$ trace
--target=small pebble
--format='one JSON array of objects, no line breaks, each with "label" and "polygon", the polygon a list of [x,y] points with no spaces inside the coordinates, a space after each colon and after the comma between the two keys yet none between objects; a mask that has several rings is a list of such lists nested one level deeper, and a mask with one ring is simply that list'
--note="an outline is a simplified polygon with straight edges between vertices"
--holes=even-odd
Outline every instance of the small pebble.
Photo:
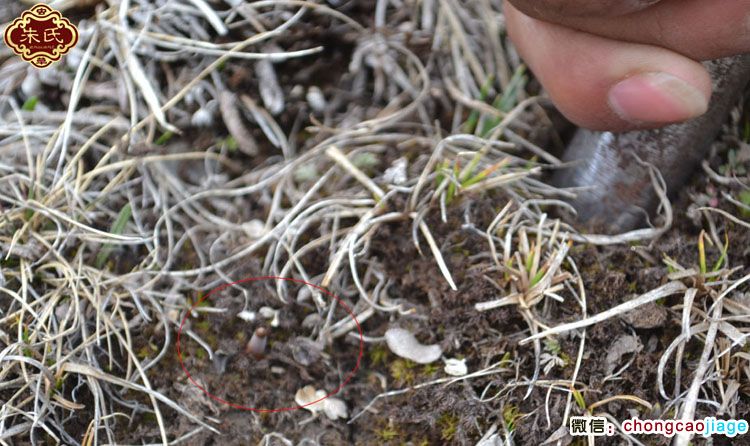
[{"label": "small pebble", "polygon": [[468,372],[465,359],[459,359],[451,358],[445,360],[445,365],[444,370],[446,374],[453,376],[465,376]]},{"label": "small pebble", "polygon": [[321,113],[325,111],[327,104],[326,100],[321,90],[317,86],[313,86],[308,89],[306,96],[306,100],[314,111]]},{"label": "small pebble", "polygon": [[308,366],[317,361],[320,357],[323,347],[322,345],[306,337],[296,337],[291,345],[292,353],[294,360],[301,365]]},{"label": "small pebble", "polygon": [[244,310],[237,314],[237,317],[247,322],[253,322],[256,318],[256,313],[251,311]]},{"label": "small pebble", "polygon": [[666,323],[668,316],[668,312],[664,305],[661,305],[653,302],[641,306],[624,314],[622,318],[636,329],[651,329],[661,327]]},{"label": "small pebble", "polygon": [[213,123],[213,117],[211,112],[204,108],[200,108],[192,115],[191,120],[191,124],[196,127],[210,127]]}]

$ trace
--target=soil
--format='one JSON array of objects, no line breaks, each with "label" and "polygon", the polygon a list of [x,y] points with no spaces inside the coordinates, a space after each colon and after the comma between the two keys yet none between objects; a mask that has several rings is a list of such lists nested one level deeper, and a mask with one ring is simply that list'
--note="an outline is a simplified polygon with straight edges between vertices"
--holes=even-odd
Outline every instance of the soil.
[{"label": "soil", "polygon": [[[522,445],[541,444],[559,427],[566,398],[552,393],[548,422],[544,413],[546,390],[538,388],[525,398],[526,386],[517,387],[502,398],[479,402],[487,388],[497,390],[518,376],[532,376],[534,367],[533,348],[517,344],[528,333],[524,320],[516,310],[508,307],[486,312],[475,312],[473,304],[497,297],[495,288],[482,278],[480,263],[472,258],[486,249],[484,238],[460,226],[466,207],[479,228],[488,225],[502,200],[498,196],[468,200],[452,208],[445,224],[435,214],[427,218],[438,239],[447,241],[442,248],[459,289],[451,292],[431,257],[420,255],[411,241],[409,222],[383,225],[371,243],[372,256],[384,266],[393,281],[388,293],[392,300],[405,302],[427,317],[399,317],[399,324],[413,331],[423,343],[440,343],[447,357],[465,358],[471,371],[508,357],[518,366],[500,374],[450,386],[433,385],[378,401],[369,412],[350,424],[334,422],[321,415],[316,422],[302,425],[309,412],[255,413],[231,408],[210,400],[190,385],[173,352],[169,361],[162,361],[152,383],[177,401],[198,412],[206,412],[220,420],[221,436],[203,432],[184,444],[255,444],[269,432],[282,432],[288,439],[317,438],[320,444],[398,445],[474,444],[493,423],[502,423],[504,414],[515,409],[520,415],[515,422],[515,443]],[[294,304],[284,309],[280,327],[274,331],[269,357],[257,362],[241,352],[253,326],[228,316],[215,315],[190,323],[226,352],[234,355],[222,374],[205,358],[198,358],[196,344],[186,348],[189,366],[205,372],[202,379],[217,396],[250,405],[276,406],[291,403],[296,390],[311,383],[326,389],[336,388],[346,370],[351,370],[358,348],[354,339],[339,340],[324,349],[329,356],[325,363],[303,371],[292,363],[285,340],[301,335],[299,322],[310,310]],[[588,328],[587,347],[578,381],[586,385],[582,396],[589,403],[624,393],[652,402],[662,400],[656,387],[656,368],[663,350],[679,332],[680,313],[671,307],[679,303],[676,299],[668,299],[625,319],[611,320]],[[600,312],[666,282],[667,267],[649,262],[628,247],[575,246],[572,255],[584,276],[590,313]],[[393,356],[382,344],[367,344],[360,370],[336,397],[345,401],[351,413],[358,412],[387,387],[392,391],[439,377],[442,366],[421,366]],[[677,224],[648,251],[657,260],[666,255],[687,266],[696,264],[699,228],[685,215],[691,194],[705,186],[706,178],[699,178],[681,193],[675,205]],[[619,357],[618,368],[632,359],[632,364],[615,380],[603,381],[614,366],[607,361],[607,352],[619,338],[635,335],[643,348]],[[740,265],[748,259],[749,233],[730,223],[722,227],[738,249],[729,250],[730,265]],[[603,408],[617,419],[659,417],[663,413],[658,405],[650,411],[635,405],[612,401]],[[579,309],[571,301],[544,316],[555,324],[579,318]],[[392,321],[378,314],[362,324],[368,336],[381,336]],[[578,338],[560,337],[561,357],[575,358],[578,347]],[[234,315],[243,308],[240,296],[211,299]],[[253,307],[278,304],[262,287],[252,298]],[[157,440],[157,431],[134,430],[131,439]],[[685,348],[687,358],[699,356],[703,345],[693,341]],[[737,413],[750,413],[750,399],[742,395]],[[669,445],[667,438],[640,438],[648,445]],[[572,362],[560,369],[541,379],[572,373]],[[268,372],[273,364],[286,370],[283,375]],[[741,443],[717,437],[714,445]],[[718,250],[709,250],[709,264],[718,259]],[[699,408],[696,418],[716,414]],[[174,433],[186,433],[192,427],[186,423]],[[598,439],[596,444],[617,444],[614,440]],[[737,275],[748,274],[750,268],[745,267]],[[141,343],[150,336],[144,332]]]}]

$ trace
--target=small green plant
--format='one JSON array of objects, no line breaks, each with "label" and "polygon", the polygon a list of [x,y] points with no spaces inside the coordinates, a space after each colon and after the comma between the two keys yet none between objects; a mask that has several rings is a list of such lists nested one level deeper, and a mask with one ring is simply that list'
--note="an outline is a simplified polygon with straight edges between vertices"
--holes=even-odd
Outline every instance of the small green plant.
[{"label": "small green plant", "polygon": [[[701,231],[698,238],[698,270],[696,277],[700,285],[705,282],[707,277],[713,277],[726,266],[729,243],[728,237],[725,233],[725,240],[723,246],[720,247],[720,256],[710,269],[708,263],[706,251],[706,243],[710,246],[714,245],[710,238],[706,237],[706,231]],[[681,265],[675,260],[664,254],[663,261],[666,266],[669,273],[671,274],[687,270]]]},{"label": "small green plant", "polygon": [[728,235],[725,233],[725,243],[722,248],[721,253],[719,258],[712,268],[712,272],[716,272],[720,270],[724,266],[726,262],[729,243]]},{"label": "small green plant", "polygon": [[[518,103],[518,99],[527,82],[527,78],[525,74],[526,69],[524,65],[520,65],[514,73],[502,95],[496,97],[493,103],[493,107],[504,113],[510,112]],[[496,116],[485,119],[481,126],[479,136],[484,137],[488,137],[497,126],[501,123],[502,119]]]},{"label": "small green plant", "polygon": [[[701,231],[698,241],[699,261],[699,266],[701,275],[705,276],[709,271],[707,268],[707,264],[705,246],[705,240],[708,240],[709,244],[711,243],[710,239],[707,239],[705,231]],[[710,271],[711,272],[716,272],[720,270],[726,261],[729,241],[725,233],[725,243],[721,250],[721,253],[719,258]]]},{"label": "small green plant", "polygon": [[164,133],[155,141],[156,146],[157,145],[164,145],[174,136],[174,132],[170,131],[168,131]]},{"label": "small green plant", "polygon": [[585,411],[587,408],[584,398],[581,392],[580,392],[575,388],[571,386],[571,391],[575,400],[577,404],[581,409]]},{"label": "small green plant", "polygon": [[[30,221],[36,212],[31,208],[27,208],[24,213],[24,217],[26,221]],[[29,190],[28,199],[30,201],[35,199],[35,186],[36,182],[32,184]]]},{"label": "small green plant", "polygon": [[31,96],[26,100],[22,106],[22,110],[25,111],[34,111],[37,105],[39,100],[37,96]]},{"label": "small green plant", "polygon": [[739,202],[740,202],[747,207],[740,207],[740,212],[742,216],[746,218],[750,217],[750,190],[742,190],[738,195]]},{"label": "small green plant", "polygon": [[[498,116],[494,114],[488,117],[483,115],[479,110],[473,110],[463,125],[464,132],[475,134],[483,138],[493,137],[493,132],[502,121],[502,117],[513,109],[518,103],[518,99],[526,83],[525,66],[521,65],[515,72],[502,93],[494,96],[491,105],[500,112]],[[451,167],[451,162],[446,160],[436,166],[436,183],[439,187],[446,181],[448,181],[446,189],[446,204],[450,203],[455,197],[459,190],[469,187],[480,182],[486,178],[493,172],[508,163],[510,159],[505,159],[478,172],[478,165],[489,148],[485,147],[477,152],[467,166],[462,169],[457,160]],[[485,103],[490,99],[492,87],[495,80],[493,76],[489,76],[481,87],[478,100]]]},{"label": "small green plant", "polygon": [[[470,114],[466,122],[464,122],[463,127],[464,132],[469,133],[474,133],[475,130],[481,116],[481,113],[477,110],[473,110]],[[491,75],[487,77],[487,78],[484,84],[481,86],[480,91],[479,100],[483,102],[487,100],[491,86],[494,81],[494,77]]]},{"label": "small green plant", "polygon": [[701,231],[698,242],[699,258],[699,264],[701,275],[705,275],[707,271],[706,265],[705,246],[704,241],[705,235],[705,231]]},{"label": "small green plant", "polygon": [[505,424],[509,432],[513,432],[516,427],[516,422],[520,415],[520,411],[518,407],[514,405],[505,405],[503,409],[502,413]]},{"label": "small green plant", "polygon": [[[526,67],[522,65],[517,68],[501,95],[496,95],[492,101],[491,106],[504,114],[509,112],[519,103],[518,99],[527,82]],[[489,117],[484,116],[479,110],[473,110],[463,125],[464,132],[469,133],[473,133],[481,137],[485,138],[491,135],[492,131],[502,122],[502,117],[493,115]],[[493,76],[489,76],[480,89],[478,100],[482,102],[487,102],[490,96],[492,86],[495,80]]]},{"label": "small green plant", "polygon": [[437,166],[436,184],[439,188],[444,182],[448,181],[446,189],[446,204],[450,204],[454,199],[460,190],[467,188],[480,182],[485,179],[494,172],[508,164],[510,159],[506,158],[482,170],[477,172],[478,165],[484,155],[484,151],[480,150],[473,157],[470,162],[465,168],[461,169],[458,159],[452,166],[450,160],[445,160]]},{"label": "small green plant", "polygon": [[540,361],[543,366],[544,364],[544,373],[548,375],[554,367],[560,367],[562,368],[567,366],[570,360],[569,356],[562,351],[562,348],[558,341],[552,338],[548,338],[544,340],[544,351],[541,355]]},{"label": "small green plant", "polygon": [[228,151],[231,153],[237,152],[239,145],[235,138],[231,135],[230,135],[225,138],[223,142],[226,146]]},{"label": "small green plant", "polygon": [[505,352],[502,358],[501,359],[500,363],[504,364],[507,363],[512,363],[512,356],[510,352]]},{"label": "small green plant", "polygon": [[561,354],[561,347],[559,343],[556,339],[550,338],[545,338],[544,341],[544,346],[545,350],[546,350],[552,354],[557,355]]}]

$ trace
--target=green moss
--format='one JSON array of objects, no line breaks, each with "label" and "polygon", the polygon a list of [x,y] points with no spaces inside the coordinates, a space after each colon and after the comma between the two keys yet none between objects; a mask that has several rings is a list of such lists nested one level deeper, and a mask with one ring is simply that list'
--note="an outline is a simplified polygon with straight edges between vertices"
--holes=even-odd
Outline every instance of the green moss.
[{"label": "green moss", "polygon": [[389,357],[388,348],[384,345],[377,345],[369,351],[369,355],[370,361],[373,366],[384,365],[387,363],[388,355]]},{"label": "green moss", "polygon": [[210,328],[211,327],[211,323],[206,320],[202,320],[204,321],[199,321],[194,323],[197,331],[203,332],[207,332]]},{"label": "green moss", "polygon": [[145,345],[136,351],[136,354],[137,358],[141,360],[146,358],[149,357],[150,353],[150,349],[148,345]]},{"label": "green moss", "polygon": [[636,293],[637,291],[637,282],[635,281],[628,283],[628,291],[631,293]]},{"label": "green moss", "polygon": [[155,423],[157,422],[157,418],[155,414],[151,412],[144,412],[142,416],[144,421],[147,422],[151,423]]},{"label": "green moss", "polygon": [[245,332],[241,330],[239,330],[235,332],[234,338],[237,342],[242,343],[246,342],[247,337]]},{"label": "green moss", "polygon": [[422,374],[427,376],[431,376],[440,371],[441,367],[437,364],[427,364],[423,366],[422,370]]},{"label": "green moss", "polygon": [[387,442],[392,440],[398,437],[400,433],[398,429],[394,427],[392,423],[390,423],[382,428],[375,431],[375,435],[382,441]]},{"label": "green moss", "polygon": [[397,359],[391,363],[389,369],[390,369],[391,377],[396,381],[398,385],[410,385],[414,383],[416,376],[415,370],[416,364],[411,361],[403,359]]},{"label": "green moss", "polygon": [[450,441],[454,438],[458,428],[459,418],[453,414],[447,413],[443,413],[438,420],[437,424],[440,429],[441,433],[441,439],[446,441]]}]

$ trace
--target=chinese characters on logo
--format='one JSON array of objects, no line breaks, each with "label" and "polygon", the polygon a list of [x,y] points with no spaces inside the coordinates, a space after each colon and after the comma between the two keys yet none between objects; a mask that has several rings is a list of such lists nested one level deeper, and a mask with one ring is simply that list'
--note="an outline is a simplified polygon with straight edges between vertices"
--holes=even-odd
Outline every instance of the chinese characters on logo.
[{"label": "chinese characters on logo", "polygon": [[44,68],[57,61],[77,44],[79,36],[77,28],[57,11],[44,4],[38,4],[25,12],[7,27],[4,36],[5,44],[24,60],[39,68]]}]

